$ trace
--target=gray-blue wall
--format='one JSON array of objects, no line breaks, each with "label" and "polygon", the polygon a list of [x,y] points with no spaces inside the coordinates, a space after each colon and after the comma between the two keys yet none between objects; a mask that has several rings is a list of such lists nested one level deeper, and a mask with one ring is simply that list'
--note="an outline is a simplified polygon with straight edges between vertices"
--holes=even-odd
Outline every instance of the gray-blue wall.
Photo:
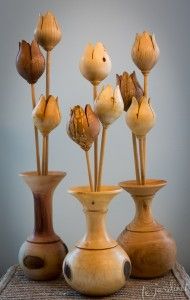
[{"label": "gray-blue wall", "polygon": [[[92,103],[92,93],[90,84],[81,76],[78,66],[79,59],[86,44],[90,42],[102,41],[106,46],[111,57],[113,66],[112,72],[105,82],[115,84],[115,73],[120,73],[125,70],[131,71],[136,70],[142,83],[142,76],[131,61],[130,53],[136,32],[147,30],[154,32],[161,51],[160,61],[150,74],[150,93],[152,100],[152,104],[157,115],[157,124],[148,137],[148,176],[154,178],[164,178],[168,180],[168,186],[156,196],[153,207],[155,217],[170,230],[177,242],[179,260],[190,272],[190,217],[189,146],[190,78],[189,72],[190,36],[189,32],[190,26],[190,0],[184,0],[95,0],[52,0],[34,1],[24,0],[0,0],[0,139],[1,143],[0,150],[0,186],[0,258],[1,272],[5,271],[8,266],[17,262],[17,255],[20,246],[33,227],[33,202],[31,193],[24,184],[18,174],[23,171],[31,170],[35,167],[34,159],[33,128],[31,120],[31,107],[30,90],[28,84],[18,76],[15,67],[15,58],[18,51],[18,41],[22,39],[31,40],[33,36],[33,32],[39,13],[52,10],[58,19],[63,31],[63,39],[53,52],[52,63],[52,84],[51,93],[60,97],[63,117],[62,123],[52,134],[50,138],[50,169],[67,171],[68,175],[57,189],[54,198],[54,222],[56,230],[70,247],[82,236],[85,230],[85,223],[81,207],[73,197],[67,194],[67,189],[73,185],[86,184],[87,178],[83,152],[66,136],[65,125],[68,118],[70,107],[76,104]],[[125,124],[124,115],[110,128],[108,138],[106,153],[104,181],[111,184],[134,177],[130,133]],[[131,219],[134,213],[134,206],[129,196],[124,191],[110,206],[108,218],[108,230],[116,238],[118,234]],[[43,77],[37,86],[37,96],[44,92],[45,82]]]}]

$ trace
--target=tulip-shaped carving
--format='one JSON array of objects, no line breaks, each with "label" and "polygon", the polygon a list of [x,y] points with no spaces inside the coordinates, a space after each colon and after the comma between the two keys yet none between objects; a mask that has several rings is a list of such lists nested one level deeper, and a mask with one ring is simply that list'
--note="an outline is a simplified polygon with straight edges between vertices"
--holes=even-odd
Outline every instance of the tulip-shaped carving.
[{"label": "tulip-shaped carving", "polygon": [[111,70],[111,61],[106,49],[105,48],[101,42],[98,42],[95,46],[92,44],[88,44],[85,49],[84,53],[81,58],[79,66],[81,74],[94,85],[97,85],[103,80],[107,77]]},{"label": "tulip-shaped carving", "polygon": [[32,114],[34,123],[44,137],[48,135],[54,128],[58,126],[61,120],[61,115],[59,107],[58,98],[53,97],[55,96],[50,95],[47,99],[42,95],[38,103],[34,109]]},{"label": "tulip-shaped carving", "polygon": [[43,55],[40,50],[38,43],[34,40],[33,40],[31,44],[30,44],[24,40],[22,40],[19,44],[19,51],[16,58],[16,67],[18,72],[29,84],[33,84],[37,82],[37,81],[43,73],[45,69],[45,60]]},{"label": "tulip-shaped carving", "polygon": [[160,51],[159,50],[154,34],[150,34],[149,32],[145,32],[141,33],[137,33],[136,38],[131,52],[132,58],[137,67],[143,72],[149,72],[154,66],[157,63],[159,56]]},{"label": "tulip-shaped carving", "polygon": [[156,116],[150,104],[150,100],[143,96],[140,101],[140,103],[139,104],[135,97],[133,97],[132,102],[132,103],[126,114],[126,122],[128,126],[135,135],[139,138],[141,138],[145,136],[151,129],[154,125],[156,120]]},{"label": "tulip-shaped carving", "polygon": [[121,75],[116,74],[116,79],[118,86],[119,84],[120,89],[124,104],[124,110],[127,111],[131,104],[133,96],[134,97],[139,101],[143,95],[143,90],[138,81],[136,75],[135,70],[133,73],[129,74],[127,72],[123,72],[123,74]]},{"label": "tulip-shaped carving", "polygon": [[96,98],[94,106],[95,112],[99,118],[103,126],[103,127],[107,127],[111,124],[118,118],[119,118],[123,111],[124,107],[123,101],[122,98],[119,87],[118,85],[114,90],[111,85],[107,85],[106,87],[102,89],[102,90]]},{"label": "tulip-shaped carving", "polygon": [[78,105],[71,109],[71,114],[70,119],[67,125],[67,132],[70,138],[81,147],[84,151],[88,151],[91,147],[95,139],[98,135],[100,130],[100,123],[97,117],[93,111],[92,110],[91,106],[89,104],[85,106],[85,110],[83,110],[83,108]]},{"label": "tulip-shaped carving", "polygon": [[50,51],[58,44],[61,39],[61,35],[62,36],[60,28],[55,16],[50,12],[47,12],[44,16],[42,15],[39,16],[39,18],[37,26],[34,32],[34,36],[36,40],[46,51]]}]

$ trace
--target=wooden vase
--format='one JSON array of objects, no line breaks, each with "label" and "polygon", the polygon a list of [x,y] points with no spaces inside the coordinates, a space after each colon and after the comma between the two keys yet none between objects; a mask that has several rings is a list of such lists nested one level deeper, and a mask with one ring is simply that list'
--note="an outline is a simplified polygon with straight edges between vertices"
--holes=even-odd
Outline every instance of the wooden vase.
[{"label": "wooden vase", "polygon": [[74,289],[83,294],[94,296],[102,296],[111,294],[123,287],[130,274],[131,266],[129,257],[123,249],[118,245],[116,241],[110,238],[106,230],[105,219],[109,204],[113,197],[122,191],[118,186],[103,186],[100,192],[90,192],[88,187],[80,187],[72,188],[69,192],[81,202],[86,218],[87,232],[81,241],[77,243],[72,251],[68,253],[64,261],[63,268],[64,276],[68,284]]},{"label": "wooden vase", "polygon": [[121,182],[119,185],[131,195],[135,203],[136,211],[135,216],[131,223],[127,226],[119,236],[117,241],[128,254],[131,260],[132,266],[132,271],[131,276],[139,278],[149,278],[160,277],[166,273],[174,266],[176,259],[176,246],[175,242],[171,236],[162,225],[157,222],[153,217],[151,210],[151,203],[156,192],[166,185],[166,181],[162,180],[155,180],[146,180],[146,185],[137,185],[135,181],[131,181]]},{"label": "wooden vase", "polygon": [[62,267],[63,261],[68,251],[66,246],[59,237],[54,232],[52,221],[52,204],[53,192],[61,180],[65,177],[66,173],[60,172],[49,172],[47,176],[39,176],[34,172],[21,173],[22,178],[32,191],[34,200],[34,230],[32,235],[28,237],[21,247],[19,253],[19,263],[25,275],[31,279],[36,280],[49,280],[58,277],[62,272]]}]

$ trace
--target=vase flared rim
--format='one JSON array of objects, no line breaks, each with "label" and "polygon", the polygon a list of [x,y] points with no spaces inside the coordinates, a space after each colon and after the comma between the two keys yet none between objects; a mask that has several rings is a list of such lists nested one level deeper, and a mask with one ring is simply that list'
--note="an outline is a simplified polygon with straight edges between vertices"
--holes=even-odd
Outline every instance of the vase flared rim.
[{"label": "vase flared rim", "polygon": [[136,187],[144,189],[142,188],[144,188],[156,186],[165,186],[167,183],[167,181],[162,179],[146,179],[145,184],[145,185],[138,184],[137,185],[136,180],[131,180],[120,182],[119,181],[119,186],[123,187],[127,186],[125,187]]},{"label": "vase flared rim", "polygon": [[36,177],[45,178],[50,177],[50,178],[55,176],[58,177],[64,177],[66,176],[66,172],[60,171],[48,171],[48,175],[38,175],[36,171],[26,171],[28,172],[23,172],[19,174],[19,176],[24,177]]},{"label": "vase flared rim", "polygon": [[122,190],[120,186],[114,185],[105,185],[103,186],[102,186],[100,191],[90,191],[90,187],[88,186],[77,186],[71,187],[68,191],[68,193],[73,194],[86,194],[97,195],[101,195],[116,194],[121,192]]}]

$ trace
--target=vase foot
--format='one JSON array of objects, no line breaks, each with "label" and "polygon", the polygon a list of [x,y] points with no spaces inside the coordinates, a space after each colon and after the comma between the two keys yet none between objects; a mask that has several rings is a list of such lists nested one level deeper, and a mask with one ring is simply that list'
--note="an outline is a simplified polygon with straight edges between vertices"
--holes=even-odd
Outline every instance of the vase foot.
[{"label": "vase foot", "polygon": [[115,292],[124,286],[130,274],[131,268],[131,264],[128,256],[122,248],[117,244],[114,248],[97,250],[81,249],[76,247],[67,255],[64,261],[63,268],[64,275],[67,282],[71,287],[81,293],[86,295],[97,296],[102,296],[109,295]]},{"label": "vase foot", "polygon": [[30,242],[28,241],[24,242],[20,249],[19,254],[19,262],[22,269],[25,275],[29,278],[33,280],[48,280],[53,279],[61,275],[62,271],[62,267],[63,261],[68,251],[66,245],[60,240],[55,242],[39,243]]}]

